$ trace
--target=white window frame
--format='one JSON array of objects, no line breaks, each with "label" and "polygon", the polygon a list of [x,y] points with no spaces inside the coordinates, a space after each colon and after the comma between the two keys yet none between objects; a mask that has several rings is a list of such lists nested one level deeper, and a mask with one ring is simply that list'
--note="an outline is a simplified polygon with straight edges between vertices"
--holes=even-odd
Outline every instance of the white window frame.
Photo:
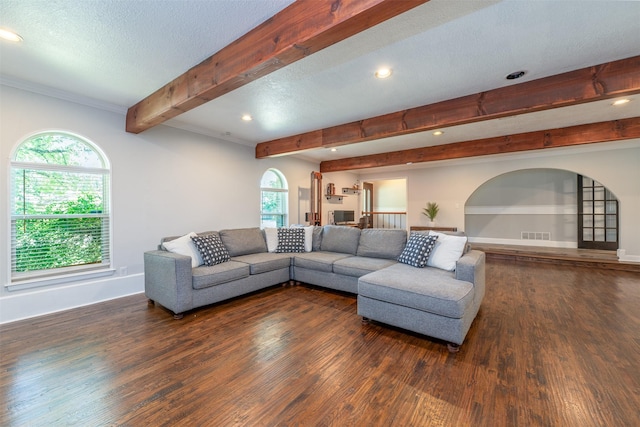
[{"label": "white window frame", "polygon": [[[284,174],[276,168],[270,168],[264,172],[260,180],[260,227],[265,229],[265,224],[262,216],[278,216],[282,217],[282,226],[288,226],[289,212],[289,204],[288,195],[289,191],[288,187],[288,183]],[[284,204],[283,213],[276,214],[263,212],[263,192],[284,193]],[[282,182],[283,188],[262,187],[262,182],[265,175],[270,172],[273,173],[279,177]]]},{"label": "white window frame", "polygon": [[[105,257],[100,264],[79,265],[39,270],[28,272],[13,272],[13,265],[15,252],[12,245],[15,221],[23,219],[41,219],[45,217],[55,219],[73,218],[79,216],[71,214],[49,215],[17,215],[12,211],[13,199],[13,185],[9,184],[7,190],[9,195],[8,254],[7,268],[9,281],[5,286],[8,290],[18,290],[63,283],[80,280],[85,280],[114,274],[115,270],[112,267],[112,222],[111,195],[111,170],[109,160],[102,150],[93,142],[76,134],[66,131],[45,131],[32,134],[22,139],[13,151],[10,160],[8,183],[11,183],[14,169],[43,170],[57,172],[82,173],[92,175],[101,175],[104,181],[103,196],[103,204],[105,212],[90,214],[82,214],[81,217],[92,218],[102,218],[107,220],[108,228],[102,235],[109,241],[103,243],[102,251]],[[23,144],[39,136],[52,134],[64,135],[86,145],[92,149],[101,160],[103,164],[102,168],[32,162],[16,161],[16,157]]]}]

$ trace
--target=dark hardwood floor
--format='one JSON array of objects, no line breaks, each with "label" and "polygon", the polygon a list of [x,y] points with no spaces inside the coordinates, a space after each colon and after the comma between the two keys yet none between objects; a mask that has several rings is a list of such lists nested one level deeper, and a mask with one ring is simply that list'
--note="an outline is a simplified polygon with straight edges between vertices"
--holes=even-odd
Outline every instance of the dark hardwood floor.
[{"label": "dark hardwood floor", "polygon": [[458,354],[448,352],[445,343],[375,323],[363,325],[357,315],[354,296],[304,286],[276,287],[242,298],[187,313],[183,320],[174,320],[163,307],[148,307],[144,296],[139,295],[25,321],[0,326],[0,425],[7,426],[376,426],[640,426],[640,275],[632,272],[494,260],[487,264],[487,293],[479,314]]}]

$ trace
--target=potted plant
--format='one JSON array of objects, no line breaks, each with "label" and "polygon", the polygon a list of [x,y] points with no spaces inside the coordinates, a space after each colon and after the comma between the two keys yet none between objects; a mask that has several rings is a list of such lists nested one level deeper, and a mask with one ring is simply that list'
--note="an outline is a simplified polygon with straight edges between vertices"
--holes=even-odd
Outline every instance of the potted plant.
[{"label": "potted plant", "polygon": [[439,206],[434,202],[427,202],[426,208],[423,208],[423,214],[429,218],[429,226],[432,227],[435,225],[435,219],[439,211]]}]

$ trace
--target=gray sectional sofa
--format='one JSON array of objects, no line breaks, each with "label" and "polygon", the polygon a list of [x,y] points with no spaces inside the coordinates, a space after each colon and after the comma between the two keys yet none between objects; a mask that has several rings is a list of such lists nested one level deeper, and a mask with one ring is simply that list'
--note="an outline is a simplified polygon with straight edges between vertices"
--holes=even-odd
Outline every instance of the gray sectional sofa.
[{"label": "gray sectional sofa", "polygon": [[362,229],[328,225],[307,230],[306,252],[284,253],[272,252],[265,231],[255,228],[225,230],[199,233],[198,236],[217,234],[230,255],[230,260],[212,266],[200,265],[195,260],[197,254],[191,256],[165,250],[177,237],[163,238],[157,250],[144,253],[145,293],[150,303],[157,303],[172,311],[175,318],[181,318],[184,312],[282,283],[299,282],[356,294],[358,299],[358,313],[365,320],[373,320],[447,341],[452,352],[462,343],[479,309],[485,290],[485,253],[467,249],[455,263],[455,271],[447,271],[433,267],[417,268],[397,261],[407,242],[407,233],[403,230],[381,229]]}]

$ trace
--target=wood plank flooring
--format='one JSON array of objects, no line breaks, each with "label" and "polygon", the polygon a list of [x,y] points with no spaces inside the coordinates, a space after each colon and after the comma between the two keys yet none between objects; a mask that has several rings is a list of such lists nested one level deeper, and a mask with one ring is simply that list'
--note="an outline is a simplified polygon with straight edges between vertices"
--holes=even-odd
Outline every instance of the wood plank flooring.
[{"label": "wood plank flooring", "polygon": [[242,298],[186,313],[183,320],[174,320],[163,307],[148,307],[144,296],[138,295],[34,319],[0,325],[0,425],[5,426],[518,426],[640,426],[640,275],[630,272],[526,263],[490,261],[487,266],[487,293],[479,313],[459,353],[448,353],[445,343],[375,323],[363,325],[357,315],[355,296],[304,286],[276,287]]}]

